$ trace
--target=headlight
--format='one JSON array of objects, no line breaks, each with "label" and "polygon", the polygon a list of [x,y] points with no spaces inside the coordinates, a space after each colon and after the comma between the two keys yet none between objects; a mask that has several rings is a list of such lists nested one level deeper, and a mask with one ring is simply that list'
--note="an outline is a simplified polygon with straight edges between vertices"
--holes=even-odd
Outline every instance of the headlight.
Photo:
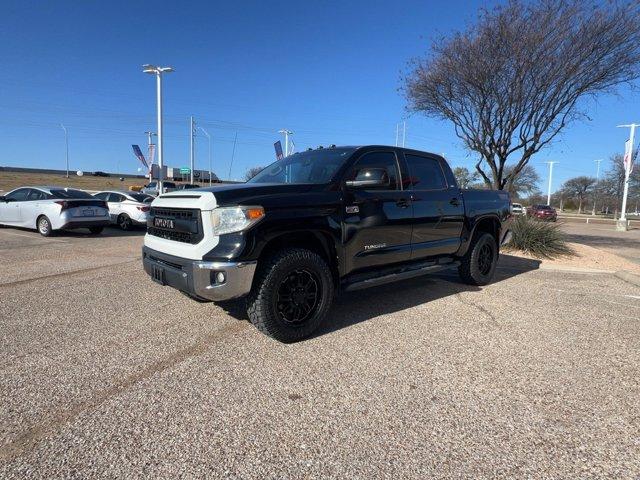
[{"label": "headlight", "polygon": [[240,206],[236,207],[223,207],[214,209],[211,213],[214,235],[219,235],[242,231],[247,229],[262,219],[265,215],[263,207],[257,206]]}]

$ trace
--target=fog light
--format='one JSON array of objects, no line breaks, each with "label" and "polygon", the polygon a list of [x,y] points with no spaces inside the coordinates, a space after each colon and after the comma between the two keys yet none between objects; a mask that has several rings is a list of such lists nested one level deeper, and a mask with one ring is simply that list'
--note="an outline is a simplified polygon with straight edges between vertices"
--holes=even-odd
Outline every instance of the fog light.
[{"label": "fog light", "polygon": [[222,272],[218,272],[216,276],[216,279],[217,283],[224,283],[226,279],[225,274]]}]

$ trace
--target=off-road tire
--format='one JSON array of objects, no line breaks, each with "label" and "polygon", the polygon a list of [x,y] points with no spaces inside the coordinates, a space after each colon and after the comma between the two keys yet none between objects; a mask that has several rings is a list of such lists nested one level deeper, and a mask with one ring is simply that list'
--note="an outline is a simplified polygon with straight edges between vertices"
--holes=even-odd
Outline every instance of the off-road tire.
[{"label": "off-road tire", "polygon": [[89,230],[92,235],[97,235],[101,233],[104,229],[105,228],[101,226],[99,227],[89,227]]},{"label": "off-road tire", "polygon": [[51,236],[53,233],[53,231],[50,220],[44,215],[42,215],[37,218],[36,224],[37,230],[42,236],[47,237]]},{"label": "off-road tire", "polygon": [[[303,339],[311,335],[319,326],[325,317],[333,301],[334,289],[332,275],[325,261],[317,254],[309,250],[298,248],[286,248],[259,262],[252,289],[247,298],[247,312],[249,320],[259,330],[265,334],[283,343],[292,343]],[[278,294],[279,290],[290,275],[301,270],[310,272],[315,278],[318,292],[316,301],[309,317],[303,323],[295,324],[289,323],[283,319],[277,308]]]},{"label": "off-road tire", "polygon": [[[498,257],[498,250],[494,236],[488,233],[480,233],[475,235],[472,244],[467,252],[462,259],[458,271],[463,282],[472,285],[486,285],[492,281],[496,268]],[[490,268],[481,268],[481,263],[480,258],[482,254],[486,254],[488,248],[491,254]]]}]

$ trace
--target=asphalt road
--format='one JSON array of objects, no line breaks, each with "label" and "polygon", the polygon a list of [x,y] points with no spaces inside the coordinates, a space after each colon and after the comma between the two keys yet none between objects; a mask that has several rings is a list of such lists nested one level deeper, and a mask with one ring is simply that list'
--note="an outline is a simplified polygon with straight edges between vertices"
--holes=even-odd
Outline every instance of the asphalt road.
[{"label": "asphalt road", "polygon": [[559,220],[560,227],[567,235],[567,239],[572,242],[581,243],[597,248],[602,249],[623,257],[635,263],[640,264],[640,228],[634,227],[625,232],[616,231],[615,226],[611,224],[586,224],[585,219],[580,222],[563,219]]},{"label": "asphalt road", "polygon": [[139,253],[142,237],[138,234],[92,237],[75,233],[46,240],[31,232],[0,228],[0,478],[163,478],[184,477],[273,478],[580,477],[638,478],[640,466],[640,289],[610,276],[540,271],[533,262],[503,256],[497,282],[481,289],[462,286],[453,275],[424,278],[349,294],[339,299],[326,326],[315,338],[293,345],[281,345],[255,331],[236,307],[198,303],[150,281],[141,270]]}]

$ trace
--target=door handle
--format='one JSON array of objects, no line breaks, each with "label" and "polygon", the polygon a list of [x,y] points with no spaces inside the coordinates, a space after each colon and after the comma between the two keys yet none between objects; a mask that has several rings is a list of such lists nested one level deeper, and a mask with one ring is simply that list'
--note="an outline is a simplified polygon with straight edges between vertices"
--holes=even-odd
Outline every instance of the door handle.
[{"label": "door handle", "polygon": [[397,206],[401,208],[405,208],[409,207],[410,203],[411,202],[407,199],[402,198],[404,199],[399,199],[396,203]]},{"label": "door handle", "polygon": [[457,197],[453,197],[450,201],[449,203],[454,206],[459,206],[460,203],[458,198]]}]

